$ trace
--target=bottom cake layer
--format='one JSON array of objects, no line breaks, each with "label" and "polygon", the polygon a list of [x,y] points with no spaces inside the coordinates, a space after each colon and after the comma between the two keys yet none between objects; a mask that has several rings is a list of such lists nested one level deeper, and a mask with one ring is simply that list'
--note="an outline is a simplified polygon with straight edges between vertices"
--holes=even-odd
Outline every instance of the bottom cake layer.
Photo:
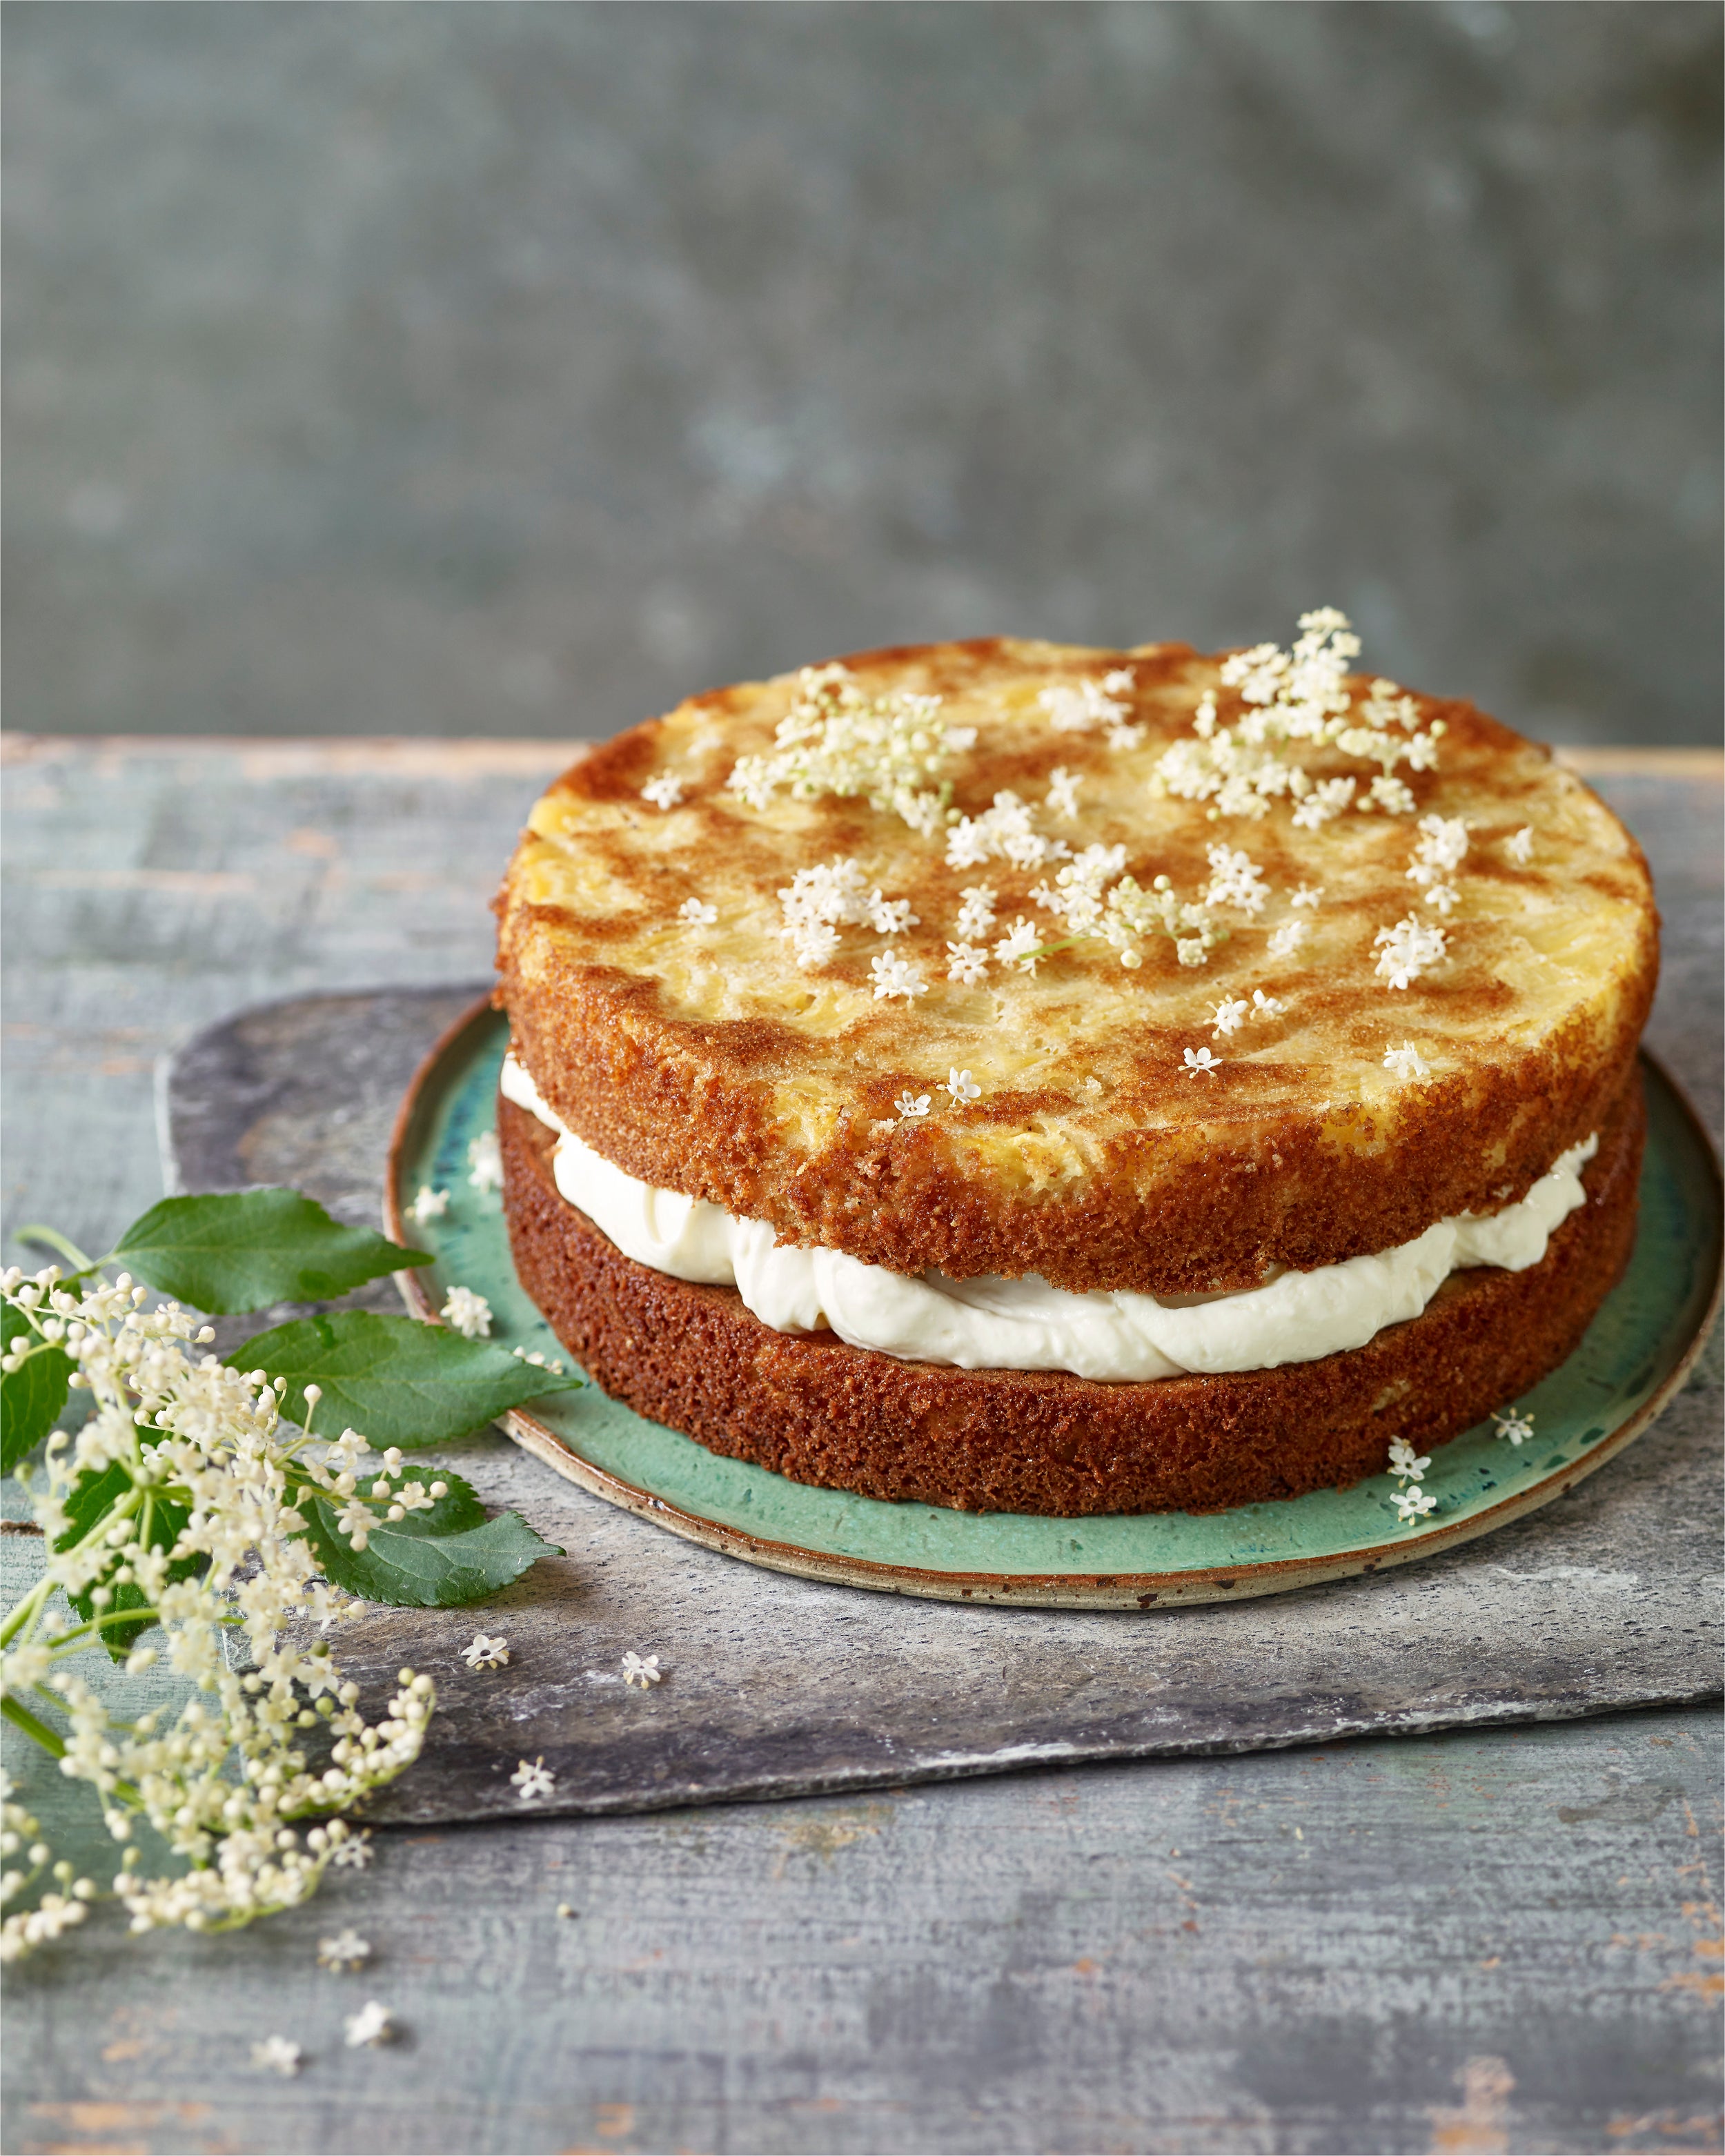
[{"label": "bottom cake layer", "polygon": [[752,1316],[734,1289],[684,1283],[629,1260],[557,1191],[551,1173],[554,1134],[511,1101],[497,1101],[506,1215],[518,1276],[560,1340],[606,1393],[718,1453],[752,1461],[802,1482],[966,1510],[1070,1516],[1180,1510],[1200,1513],[1348,1484],[1384,1469],[1389,1441],[1401,1436],[1421,1450],[1444,1442],[1524,1393],[1567,1358],[1626,1265],[1633,1246],[1645,1116],[1638,1070],[1612,1115],[1583,1178],[1589,1202],[1559,1225],[1541,1263],[1517,1274],[1486,1267],[1451,1275],[1420,1317],[1387,1327],[1362,1348],[1266,1371],[1115,1384],[1060,1373],[916,1364],[847,1345],[831,1334],[781,1335]]}]

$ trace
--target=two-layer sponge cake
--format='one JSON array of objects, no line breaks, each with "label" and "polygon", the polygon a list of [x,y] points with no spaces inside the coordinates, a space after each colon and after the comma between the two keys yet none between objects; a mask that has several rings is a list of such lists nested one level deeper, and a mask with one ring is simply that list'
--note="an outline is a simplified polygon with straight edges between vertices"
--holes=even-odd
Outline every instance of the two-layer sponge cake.
[{"label": "two-layer sponge cake", "polygon": [[513,1033],[499,1107],[508,1219],[520,1276],[564,1342],[604,1389],[710,1447],[809,1482],[950,1506],[1060,1514],[1220,1507],[1349,1482],[1384,1468],[1390,1443],[1438,1444],[1511,1401],[1568,1356],[1629,1257],[1643,1127],[1635,1050],[1657,973],[1657,915],[1637,845],[1577,778],[1470,705],[1414,696],[1348,670],[1358,646],[1340,615],[1318,613],[1293,644],[1209,658],[1169,644],[1117,653],[1002,639],[900,649],[698,696],[576,763],[537,803],[499,898],[501,991]]}]

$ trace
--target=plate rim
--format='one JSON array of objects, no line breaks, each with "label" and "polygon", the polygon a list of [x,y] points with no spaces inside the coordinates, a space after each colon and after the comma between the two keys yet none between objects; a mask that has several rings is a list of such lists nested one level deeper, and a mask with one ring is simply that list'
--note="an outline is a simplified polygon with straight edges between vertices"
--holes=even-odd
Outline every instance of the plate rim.
[{"label": "plate rim", "polygon": [[[546,1423],[523,1409],[511,1409],[497,1420],[512,1440],[577,1486],[685,1540],[765,1569],[864,1589],[962,1604],[1142,1610],[1251,1599],[1335,1579],[1374,1573],[1460,1547],[1555,1502],[1623,1450],[1654,1421],[1680,1389],[1706,1345],[1725,1294],[1725,1240],[1721,1241],[1704,1312],[1670,1373],[1639,1409],[1574,1461],[1465,1520],[1424,1527],[1396,1540],[1328,1555],[1147,1573],[961,1572],[838,1555],[748,1533],[689,1511],[593,1464],[567,1445]],[[470,1029],[501,1014],[490,995],[481,998],[439,1034],[413,1072],[395,1115],[386,1160],[382,1208],[385,1232],[398,1244],[408,1240],[397,1194],[403,1155],[443,1066]],[[1717,1145],[1682,1085],[1644,1042],[1637,1054],[1668,1089],[1709,1166],[1718,1211],[1725,1204],[1725,1179]],[[417,1268],[393,1276],[410,1314],[425,1323],[442,1324]]]}]

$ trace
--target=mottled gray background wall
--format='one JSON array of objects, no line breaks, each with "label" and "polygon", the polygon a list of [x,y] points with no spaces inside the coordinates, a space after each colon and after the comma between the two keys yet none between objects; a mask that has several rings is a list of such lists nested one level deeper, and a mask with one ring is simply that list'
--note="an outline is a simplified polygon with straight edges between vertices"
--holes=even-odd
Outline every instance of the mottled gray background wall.
[{"label": "mottled gray background wall", "polygon": [[1206,645],[1286,634],[1301,606],[1334,602],[1356,617],[1372,664],[1561,740],[1715,740],[1720,707],[1720,8],[1711,4],[850,4],[76,5],[5,7],[8,723],[44,730],[605,733],[703,685],[879,642],[1010,631],[1103,643],[1179,634]]}]

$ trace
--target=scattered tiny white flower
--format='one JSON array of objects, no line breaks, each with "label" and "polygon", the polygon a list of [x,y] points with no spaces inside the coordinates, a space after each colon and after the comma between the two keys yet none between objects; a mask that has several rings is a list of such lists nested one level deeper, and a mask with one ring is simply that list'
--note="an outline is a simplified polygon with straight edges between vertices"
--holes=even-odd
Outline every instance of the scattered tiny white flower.
[{"label": "scattered tiny white flower", "polygon": [[1441,916],[1446,918],[1460,901],[1460,893],[1450,885],[1440,883],[1433,886],[1425,892],[1425,902],[1436,908]]},{"label": "scattered tiny white flower", "polygon": [[1295,906],[1317,908],[1324,895],[1322,887],[1312,887],[1302,883],[1291,895],[1291,903]]},{"label": "scattered tiny white flower", "polygon": [[1042,932],[1036,924],[1020,916],[1005,936],[994,944],[994,957],[1004,963],[1016,964],[1020,971],[1034,974],[1040,960]]},{"label": "scattered tiny white flower", "polygon": [[1257,866],[1244,851],[1218,845],[1207,849],[1207,856],[1212,870],[1212,878],[1203,896],[1203,903],[1211,906],[1230,905],[1254,916],[1261,911],[1269,896],[1269,887]]},{"label": "scattered tiny white flower", "polygon": [[1405,989],[1428,968],[1443,959],[1448,948],[1445,930],[1423,923],[1411,914],[1389,927],[1378,929],[1374,937],[1374,947],[1383,947],[1375,970],[1378,977],[1387,980],[1391,989]]},{"label": "scattered tiny white flower", "polygon": [[1525,865],[1530,861],[1534,839],[1533,828],[1530,825],[1522,828],[1504,842],[1504,851],[1511,860],[1519,865]]},{"label": "scattered tiny white flower", "polygon": [[950,960],[947,974],[947,980],[968,987],[979,986],[987,978],[988,968],[988,953],[984,947],[962,942],[947,943],[947,947]]},{"label": "scattered tiny white flower", "polygon": [[470,1168],[469,1182],[473,1188],[481,1192],[501,1189],[502,1183],[502,1163],[498,1140],[495,1132],[485,1132],[470,1142],[467,1156]]},{"label": "scattered tiny white flower", "polygon": [[1308,924],[1302,921],[1288,921],[1271,933],[1267,948],[1270,957],[1279,958],[1291,957],[1296,954],[1303,942],[1308,932]]},{"label": "scattered tiny white flower", "polygon": [[642,798],[661,810],[669,810],[680,803],[684,793],[683,781],[673,773],[666,773],[655,777],[640,788]]},{"label": "scattered tiny white flower", "polygon": [[1213,1038],[1225,1038],[1230,1036],[1240,1028],[1249,1013],[1250,1006],[1245,999],[1224,998],[1212,1007],[1214,1023]]},{"label": "scattered tiny white flower", "polygon": [[487,1636],[482,1631],[476,1634],[473,1640],[461,1650],[470,1669],[497,1668],[508,1663],[510,1657],[506,1638],[501,1635]]},{"label": "scattered tiny white flower", "polygon": [[459,1334],[469,1339],[489,1337],[493,1315],[486,1298],[459,1285],[451,1286],[439,1315]]},{"label": "scattered tiny white flower", "polygon": [[1395,1493],[1393,1501],[1396,1507],[1400,1525],[1410,1524],[1432,1512],[1435,1509],[1436,1499],[1418,1485]]},{"label": "scattered tiny white flower", "polygon": [[272,2035],[264,2041],[253,2043],[250,2047],[251,2063],[256,2068],[271,2071],[289,2077],[300,2071],[303,2059],[302,2046],[280,2035]]},{"label": "scattered tiny white flower", "polygon": [[1522,1411],[1512,1408],[1502,1413],[1494,1413],[1491,1418],[1498,1436],[1518,1449],[1522,1443],[1532,1438],[1534,1433],[1534,1416],[1532,1411]]},{"label": "scattered tiny white flower", "polygon": [[891,936],[900,934],[919,924],[919,918],[911,911],[909,900],[886,901],[877,888],[868,901],[868,924],[878,934]]},{"label": "scattered tiny white flower", "polygon": [[1252,1016],[1254,1019],[1271,1019],[1286,1013],[1286,1006],[1283,1001],[1268,995],[1262,989],[1254,989],[1252,998]]},{"label": "scattered tiny white flower", "polygon": [[984,885],[964,889],[962,893],[963,902],[954,925],[957,935],[961,941],[973,942],[987,932],[996,919],[995,891],[993,886]]},{"label": "scattered tiny white flower", "polygon": [[1111,747],[1130,749],[1142,739],[1143,729],[1127,721],[1127,705],[1119,700],[1132,692],[1136,684],[1130,669],[1111,670],[1100,681],[1086,677],[1074,684],[1055,684],[1041,691],[1040,701],[1056,731],[1080,733],[1091,732],[1100,725],[1105,729]]},{"label": "scattered tiny white flower", "polygon": [[338,1867],[363,1870],[369,1866],[373,1855],[370,1838],[371,1830],[349,1828],[346,1835],[336,1846],[331,1861]]},{"label": "scattered tiny white flower", "polygon": [[870,962],[870,973],[874,983],[875,999],[901,997],[908,1002],[929,992],[919,967],[893,952],[880,952]]},{"label": "scattered tiny white flower", "polygon": [[678,911],[677,919],[691,926],[701,927],[715,925],[718,918],[716,907],[692,896],[685,901]]},{"label": "scattered tiny white flower", "polygon": [[1078,789],[1082,782],[1081,776],[1058,766],[1050,775],[1047,798],[1048,806],[1054,811],[1070,819],[1078,815]]},{"label": "scattered tiny white flower", "polygon": [[637,1686],[644,1690],[662,1681],[664,1672],[660,1669],[658,1655],[643,1656],[634,1650],[625,1652],[622,1664],[624,1686]]},{"label": "scattered tiny white flower", "polygon": [[902,1118],[915,1118],[927,1116],[931,1106],[931,1096],[927,1094],[915,1096],[907,1091],[898,1098],[895,1105],[899,1116]]},{"label": "scattered tiny white flower", "polygon": [[1382,1060],[1384,1067],[1392,1071],[1399,1081],[1423,1080],[1430,1075],[1430,1067],[1411,1041],[1405,1041],[1399,1047],[1391,1047],[1386,1050]]},{"label": "scattered tiny white flower", "polygon": [[370,2000],[357,2014],[345,2017],[346,2042],[348,2047],[373,2046],[393,2040],[396,2033],[391,2014],[377,2000]]},{"label": "scattered tiny white flower", "polygon": [[1220,1060],[1215,1057],[1207,1045],[1195,1051],[1189,1048],[1184,1050],[1183,1059],[1184,1066],[1189,1071],[1209,1073],[1219,1066]]},{"label": "scattered tiny white flower", "polygon": [[545,1768],[542,1754],[531,1763],[521,1758],[516,1771],[510,1779],[511,1784],[519,1792],[521,1801],[526,1802],[540,1796],[550,1794],[554,1790],[556,1778],[554,1773]]},{"label": "scattered tiny white flower", "polygon": [[350,1927],[334,1936],[319,1939],[316,1957],[319,1966],[334,1971],[349,1971],[358,1969],[371,1955],[371,1945]]},{"label": "scattered tiny white flower", "polygon": [[1399,1438],[1391,1441],[1389,1450],[1389,1469],[1400,1481],[1418,1483],[1430,1464],[1430,1455],[1419,1455],[1405,1440]]},{"label": "scattered tiny white flower", "polygon": [[981,1098],[982,1088],[973,1081],[970,1070],[953,1068],[949,1070],[949,1078],[940,1089],[948,1093],[956,1106]]},{"label": "scattered tiny white flower", "polygon": [[408,1209],[409,1219],[422,1225],[442,1218],[448,1213],[450,1199],[448,1189],[434,1189],[429,1186],[421,1186]]},{"label": "scattered tiny white flower", "polygon": [[555,1913],[559,1919],[573,1919],[578,1913],[573,1906],[565,1902],[556,1904]]}]

